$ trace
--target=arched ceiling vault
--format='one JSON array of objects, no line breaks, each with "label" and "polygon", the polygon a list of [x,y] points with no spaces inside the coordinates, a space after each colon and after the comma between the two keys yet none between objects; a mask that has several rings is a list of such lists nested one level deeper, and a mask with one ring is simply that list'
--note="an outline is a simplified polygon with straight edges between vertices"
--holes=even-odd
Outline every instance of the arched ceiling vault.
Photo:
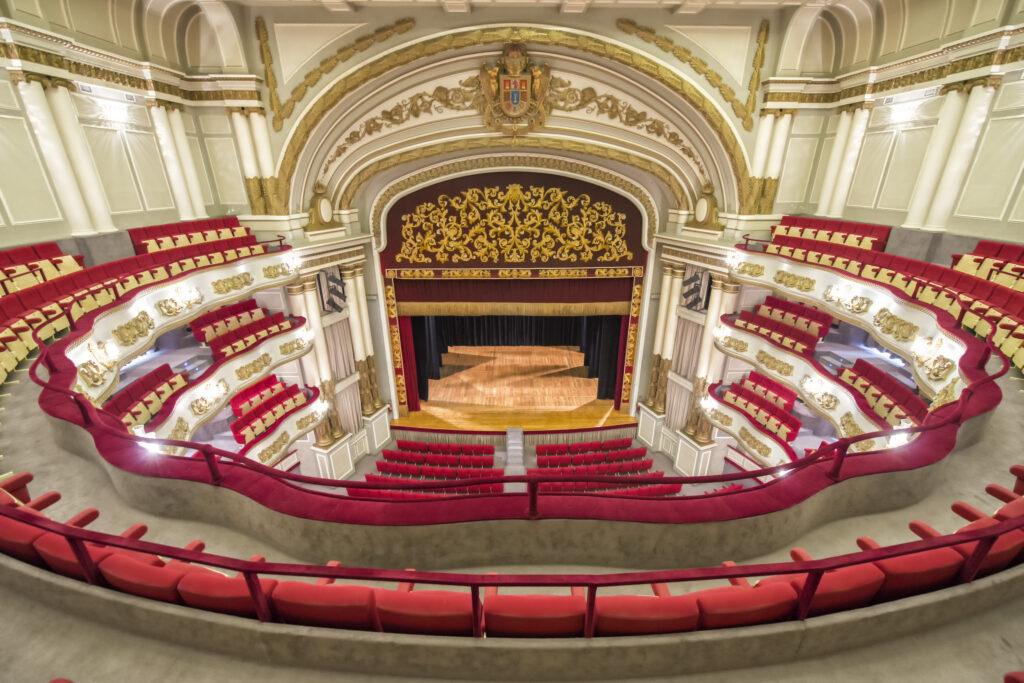
[{"label": "arched ceiling vault", "polygon": [[[604,107],[617,100],[619,109],[615,116],[599,112],[597,103],[591,114],[554,110],[547,127],[519,139],[518,147],[570,152],[585,156],[598,165],[614,162],[632,166],[663,183],[675,201],[671,208],[685,208],[709,179],[726,211],[738,211],[751,193],[746,154],[740,142],[736,122],[697,85],[653,57],[606,38],[557,27],[518,26],[516,37],[552,65],[552,74],[573,86],[588,83],[596,95],[608,95]],[[422,111],[407,122],[402,108],[411,96],[426,93],[436,102],[440,100],[428,86],[434,73],[449,92],[486,62],[493,65],[503,44],[512,38],[512,29],[506,26],[469,28],[413,40],[340,75],[293,118],[278,163],[278,183],[291,209],[300,211],[315,181],[322,176],[330,185],[339,205],[353,202],[350,187],[366,183],[367,167],[392,155],[428,154],[416,151],[433,145],[461,145],[468,154],[509,143],[483,127],[482,116],[459,101],[455,107],[446,102],[428,114]],[[360,138],[360,122],[376,115],[383,128]],[[400,123],[391,124],[381,112],[392,112]],[[331,162],[331,153],[340,146],[347,148]],[[637,125],[639,113],[648,118]],[[621,115],[627,105],[631,114]]]}]

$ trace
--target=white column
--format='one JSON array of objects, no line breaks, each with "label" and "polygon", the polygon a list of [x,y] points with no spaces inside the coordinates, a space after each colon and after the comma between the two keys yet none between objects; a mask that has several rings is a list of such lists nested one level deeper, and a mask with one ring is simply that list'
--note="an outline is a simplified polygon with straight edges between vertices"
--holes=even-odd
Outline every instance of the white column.
[{"label": "white column", "polygon": [[[358,304],[361,316],[361,324],[366,352],[367,356],[374,356],[373,347],[372,336],[368,311],[365,283],[362,268],[358,268],[354,274]],[[375,368],[368,368],[368,372],[375,372]]]},{"label": "white column", "polygon": [[[295,316],[300,316],[309,319],[303,289],[305,285],[301,282],[296,282],[285,287],[290,313]],[[319,387],[321,382],[316,360],[314,353],[305,353],[299,358],[302,371],[303,378],[307,386]]]},{"label": "white column", "polygon": [[955,89],[945,94],[936,126],[929,141],[909,206],[907,216],[903,226],[908,227],[919,227],[923,225],[954,141],[953,140],[960,122],[967,99],[967,94],[960,89]]},{"label": "white column", "polygon": [[70,84],[57,82],[44,90],[56,125],[82,194],[83,199],[91,219],[91,225],[101,232],[115,232],[108,202],[103,188],[84,133],[79,122],[70,94]]},{"label": "white column", "polygon": [[778,119],[774,128],[764,171],[763,177],[776,178],[780,176],[793,118],[792,112],[786,112]]},{"label": "white column", "polygon": [[979,137],[995,92],[995,86],[978,84],[970,92],[962,118],[951,146],[951,150],[945,165],[923,227],[939,229],[945,228],[960,196]]},{"label": "white column", "polygon": [[310,279],[303,281],[303,296],[305,300],[305,311],[307,322],[313,333],[314,352],[321,382],[327,381],[332,375],[329,352],[323,330],[316,276],[308,276]]},{"label": "white column", "polygon": [[680,269],[673,269],[665,328],[662,344],[661,355],[663,362],[671,360],[673,355],[676,329],[678,320],[677,309],[680,301],[684,270]]},{"label": "white column", "polygon": [[28,118],[34,132],[57,196],[64,210],[65,217],[73,236],[82,236],[96,234],[92,228],[93,222],[78,185],[72,165],[64,146],[42,86],[39,82],[21,80],[18,85]]},{"label": "white column", "polygon": [[[740,286],[735,283],[722,283],[722,292],[720,298],[720,306],[717,316],[734,313],[738,307]],[[709,351],[709,358],[706,376],[710,385],[723,379],[723,373],[726,356],[712,345]]]},{"label": "white column", "polygon": [[275,171],[269,131],[264,113],[259,110],[254,110],[248,115],[260,176],[266,178],[275,177]]},{"label": "white column", "polygon": [[838,217],[842,215],[851,187],[853,178],[867,126],[870,112],[867,108],[860,108],[854,112],[840,166],[836,179],[831,201],[829,215]]},{"label": "white column", "polygon": [[230,115],[236,143],[239,152],[244,178],[257,178],[259,174],[251,132],[247,118],[239,110],[233,110]]},{"label": "white column", "polygon": [[820,215],[826,215],[830,206],[837,176],[849,133],[853,115],[848,111],[844,111],[839,114],[839,119],[836,133],[824,173],[820,195],[816,213]]},{"label": "white column", "polygon": [[659,302],[654,341],[652,349],[652,353],[660,356],[660,352],[665,330],[672,279],[672,270],[670,266],[663,265],[663,272],[659,297]]},{"label": "white column", "polygon": [[182,220],[191,220],[196,218],[181,162],[171,129],[166,109],[158,104],[149,108],[153,119],[154,127],[177,209]]},{"label": "white column", "polygon": [[752,158],[750,175],[753,177],[763,177],[774,126],[776,118],[774,114],[765,114],[760,117]]},{"label": "white column", "polygon": [[354,276],[350,271],[343,271],[343,280],[345,288],[349,313],[349,326],[355,360],[359,362],[366,358],[362,325],[362,318],[356,298],[356,286]]},{"label": "white column", "polygon": [[180,110],[173,108],[168,113],[170,128],[182,167],[188,193],[194,213],[200,218],[207,216],[195,161],[189,144],[184,125],[184,120]]},{"label": "white column", "polygon": [[699,378],[707,378],[711,354],[714,342],[714,332],[718,325],[722,314],[722,296],[723,292],[721,280],[713,277],[705,325],[701,337],[694,377]]}]

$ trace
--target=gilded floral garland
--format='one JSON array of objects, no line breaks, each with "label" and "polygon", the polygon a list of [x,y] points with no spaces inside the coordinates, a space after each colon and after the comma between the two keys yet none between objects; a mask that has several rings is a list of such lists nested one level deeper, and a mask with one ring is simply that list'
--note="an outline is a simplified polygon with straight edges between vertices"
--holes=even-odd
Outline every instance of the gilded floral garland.
[{"label": "gilded floral garland", "polygon": [[152,318],[147,312],[143,311],[127,322],[117,327],[111,332],[115,339],[121,346],[130,346],[142,338],[148,336],[149,332],[155,328],[155,323]]},{"label": "gilded floral garland", "polygon": [[272,359],[269,354],[264,353],[253,361],[242,366],[236,369],[235,372],[237,379],[244,381],[260,373],[271,365]]},{"label": "gilded floral garland", "polygon": [[773,277],[773,281],[781,285],[799,290],[799,291],[806,292],[810,291],[814,288],[816,283],[814,279],[798,275],[784,271],[777,271]]},{"label": "gilded floral garland", "polygon": [[286,445],[290,438],[289,432],[285,431],[280,435],[267,447],[258,453],[257,458],[260,463],[266,463]]},{"label": "gilded floral garland", "polygon": [[395,260],[416,263],[460,263],[476,261],[498,263],[600,261],[604,262],[631,259],[633,255],[626,242],[625,215],[617,212],[606,202],[592,202],[588,194],[572,195],[561,189],[511,184],[506,187],[470,188],[456,196],[442,195],[434,202],[424,202],[402,217],[401,233],[403,242]]},{"label": "gilded floral garland", "polygon": [[794,370],[793,365],[784,362],[772,356],[765,351],[762,350],[757,353],[756,358],[757,362],[764,367],[783,376],[791,376]]},{"label": "gilded floral garland", "polygon": [[[851,412],[847,412],[842,415],[840,419],[840,426],[845,437],[855,437],[864,434],[863,430],[856,422]],[[856,452],[861,452],[871,450],[875,447],[875,442],[872,438],[854,443],[849,449]]]},{"label": "gilded floral garland", "polygon": [[768,459],[771,453],[771,449],[752,435],[745,427],[741,427],[739,434],[741,441],[756,452],[763,458]]},{"label": "gilded floral garland", "polygon": [[879,328],[881,332],[892,336],[899,341],[910,341],[914,339],[919,331],[919,327],[906,320],[898,317],[886,308],[882,308],[875,316],[873,320],[874,325]]}]

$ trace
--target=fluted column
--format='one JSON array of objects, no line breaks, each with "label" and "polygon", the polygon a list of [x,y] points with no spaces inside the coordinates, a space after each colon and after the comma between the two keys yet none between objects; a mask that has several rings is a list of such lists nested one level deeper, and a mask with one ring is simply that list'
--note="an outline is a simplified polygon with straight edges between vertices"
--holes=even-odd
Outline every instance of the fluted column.
[{"label": "fluted column", "polygon": [[843,212],[852,184],[854,174],[868,123],[870,112],[869,103],[865,103],[853,113],[848,136],[836,179],[829,210],[828,215],[839,217]]},{"label": "fluted column", "polygon": [[45,84],[45,92],[53,117],[78,184],[85,205],[91,219],[91,225],[99,232],[116,232],[106,195],[71,98],[71,90],[75,87],[73,83],[62,79],[49,78]]},{"label": "fluted column", "polygon": [[[709,353],[708,364],[703,382],[703,388],[690,409],[697,415],[697,423],[694,435],[695,441],[702,446],[712,443],[712,425],[703,412],[699,408],[699,404],[708,386],[722,380],[725,362],[727,357],[712,344]],[[736,312],[738,308],[740,285],[725,278],[720,284],[722,293],[720,299],[720,311],[719,316]]]},{"label": "fluted column", "polygon": [[164,162],[173,196],[181,220],[192,220],[197,217],[195,213],[176,144],[171,129],[167,111],[159,102],[150,102],[150,109],[161,155]]},{"label": "fluted column", "polygon": [[751,163],[750,175],[754,177],[763,177],[768,157],[769,148],[771,143],[773,130],[776,120],[775,111],[765,113],[760,116]]},{"label": "fluted column", "polygon": [[925,221],[953,143],[954,137],[959,126],[967,99],[967,94],[963,87],[964,83],[958,83],[955,88],[946,88],[937,123],[929,140],[909,205],[904,227],[921,227]]},{"label": "fluted column", "polygon": [[373,404],[372,391],[368,374],[361,313],[357,298],[357,286],[355,280],[354,270],[346,269],[342,273],[349,314],[349,328],[352,341],[355,363],[359,376],[359,388],[361,408],[364,415],[372,415],[374,411]]},{"label": "fluted column", "polygon": [[665,408],[668,376],[674,351],[675,335],[678,320],[677,313],[681,295],[681,290],[684,272],[683,268],[670,267],[671,277],[665,322],[664,333],[662,339],[660,357],[661,355],[658,387],[653,408],[654,412],[665,413]]},{"label": "fluted column", "polygon": [[230,108],[229,113],[234,137],[239,154],[247,193],[253,213],[260,215],[267,213],[265,201],[259,179],[259,169],[252,135],[248,119],[240,108]]},{"label": "fluted column", "polygon": [[279,199],[276,187],[277,183],[276,172],[268,126],[264,111],[260,109],[251,109],[248,114],[249,123],[253,139],[260,179],[260,184],[265,203],[265,207],[268,214],[281,215],[287,214],[287,209]]},{"label": "fluted column", "polygon": [[370,325],[363,268],[358,266],[354,271],[354,277],[357,293],[357,298],[361,316],[361,323],[366,353],[367,373],[374,410],[379,410],[383,405],[380,394],[372,336],[372,329]]},{"label": "fluted column", "polygon": [[[285,289],[290,311],[292,315],[304,317],[308,322],[311,318],[304,293],[305,285],[305,280],[286,285]],[[317,361],[314,353],[304,353],[299,359],[303,378],[306,384],[312,386],[323,387]],[[316,446],[322,448],[330,446],[334,442],[329,423],[325,420],[317,426],[314,431]]]},{"label": "fluted column", "polygon": [[656,321],[655,334],[652,349],[651,372],[648,384],[648,391],[645,403],[648,407],[653,407],[660,381],[661,361],[661,347],[665,329],[671,283],[671,267],[663,264],[661,286],[659,293],[659,304]]},{"label": "fluted column", "polygon": [[988,114],[999,80],[994,78],[984,78],[969,82],[968,87],[970,92],[946,162],[924,224],[925,228],[940,229],[945,228],[960,196],[980,134]]},{"label": "fluted column", "polygon": [[826,215],[830,208],[837,177],[849,133],[853,115],[848,109],[840,112],[836,133],[828,160],[826,164],[822,181],[822,186],[816,213],[820,215]]},{"label": "fluted column", "polygon": [[711,292],[704,327],[702,333],[694,375],[693,389],[686,424],[683,430],[688,436],[695,436],[699,421],[699,402],[709,384],[707,379],[711,356],[714,346],[714,333],[722,314],[722,305],[723,283],[722,276],[712,274]]},{"label": "fluted column", "polygon": [[71,162],[62,141],[58,127],[41,84],[34,80],[22,80],[18,81],[17,87],[22,98],[27,116],[40,148],[44,162],[54,186],[54,190],[62,207],[73,236],[84,236],[94,234],[92,218],[81,193]]},{"label": "fluted column", "polygon": [[181,110],[177,107],[169,108],[168,117],[170,128],[182,167],[185,181],[192,207],[196,217],[203,218],[207,216],[196,165],[184,126],[184,120]]}]

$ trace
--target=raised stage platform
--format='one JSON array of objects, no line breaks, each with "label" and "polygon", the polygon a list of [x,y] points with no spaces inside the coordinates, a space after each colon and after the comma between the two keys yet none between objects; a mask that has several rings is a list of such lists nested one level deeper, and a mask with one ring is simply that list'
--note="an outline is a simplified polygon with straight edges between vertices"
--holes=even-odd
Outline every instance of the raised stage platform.
[{"label": "raised stage platform", "polygon": [[582,352],[566,347],[520,346],[452,346],[445,355],[441,380],[430,380],[429,400],[421,402],[421,410],[393,421],[393,428],[417,428],[483,431],[502,431],[510,427],[521,427],[526,430],[563,430],[610,426],[628,426],[637,424],[635,418],[614,409],[614,400],[597,400],[597,379],[586,378]]}]

